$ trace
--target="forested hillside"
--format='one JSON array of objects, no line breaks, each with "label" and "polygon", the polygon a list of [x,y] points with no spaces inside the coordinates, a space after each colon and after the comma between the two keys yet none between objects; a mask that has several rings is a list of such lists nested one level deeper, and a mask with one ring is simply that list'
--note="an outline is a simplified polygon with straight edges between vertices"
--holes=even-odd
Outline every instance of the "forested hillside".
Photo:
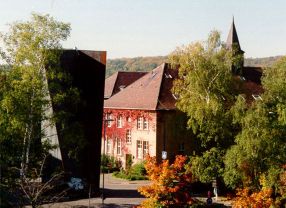
[{"label": "forested hillside", "polygon": [[282,57],[283,56],[274,56],[272,57],[256,58],[246,58],[245,61],[245,66],[258,66],[265,67],[272,66],[278,59]]},{"label": "forested hillside", "polygon": [[162,63],[167,61],[167,56],[156,56],[152,57],[143,57],[127,58],[111,59],[107,60],[107,74],[106,72],[107,77],[117,71],[149,71],[155,68]]},{"label": "forested hillside", "polygon": [[[108,59],[107,62],[107,68],[106,75],[107,77],[117,71],[149,71],[153,69],[162,63],[167,61],[169,57],[165,56],[155,56],[153,57],[142,57],[128,58]],[[246,58],[245,61],[245,65],[248,66],[263,66],[261,67],[271,66],[275,61],[281,57],[282,56],[273,56],[275,57],[255,58]]]}]

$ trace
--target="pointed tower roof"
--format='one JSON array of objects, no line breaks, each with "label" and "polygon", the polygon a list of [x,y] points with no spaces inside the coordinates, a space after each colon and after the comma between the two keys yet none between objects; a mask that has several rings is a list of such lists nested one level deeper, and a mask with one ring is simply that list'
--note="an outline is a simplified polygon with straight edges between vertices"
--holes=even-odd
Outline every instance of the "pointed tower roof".
[{"label": "pointed tower roof", "polygon": [[239,51],[242,51],[240,45],[236,29],[234,22],[234,16],[233,18],[232,23],[230,28],[226,43],[227,48],[231,49],[234,44],[236,44],[236,47],[237,45]]}]

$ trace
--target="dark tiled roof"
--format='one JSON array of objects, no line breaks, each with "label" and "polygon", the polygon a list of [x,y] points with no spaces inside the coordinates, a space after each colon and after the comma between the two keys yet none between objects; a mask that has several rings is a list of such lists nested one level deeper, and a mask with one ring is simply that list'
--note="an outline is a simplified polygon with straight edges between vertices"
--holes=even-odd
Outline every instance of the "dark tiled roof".
[{"label": "dark tiled roof", "polygon": [[136,81],[128,86],[126,88],[105,101],[105,108],[130,109],[154,110],[169,109],[174,109],[175,99],[172,95],[170,91],[172,86],[172,82],[176,76],[176,71],[169,70],[169,65],[164,63],[159,66]]},{"label": "dark tiled roof", "polygon": [[240,87],[240,93],[243,94],[248,104],[250,104],[255,100],[253,97],[253,95],[259,95],[263,93],[263,88],[261,84],[262,68],[258,67],[243,67],[242,71],[242,75],[240,77],[241,81],[242,79],[242,84]]},{"label": "dark tiled roof", "polygon": [[226,43],[227,48],[232,49],[232,47],[235,43],[237,46],[239,51],[241,51],[241,49],[237,33],[236,28],[234,23],[234,19],[233,19],[230,30],[229,31],[229,32]]},{"label": "dark tiled roof", "polygon": [[241,93],[245,95],[245,98],[248,104],[250,104],[254,101],[256,100],[254,98],[253,95],[259,95],[263,93],[263,90],[262,85],[259,84],[249,80],[244,82],[243,83],[241,89]]},{"label": "dark tiled roof", "polygon": [[178,77],[178,70],[176,69],[172,69],[169,64],[166,64],[165,66],[164,75],[161,87],[158,103],[157,108],[159,110],[175,109],[175,105],[176,101],[175,98],[172,93],[171,90],[173,86],[173,80]]},{"label": "dark tiled roof", "polygon": [[130,72],[120,71],[118,72],[117,72],[112,75],[105,80],[105,87],[104,98],[107,99],[109,98],[120,91],[122,89],[126,87],[146,74],[148,73],[146,72]]},{"label": "dark tiled roof", "polygon": [[262,70],[262,68],[260,67],[251,67],[247,66],[249,67],[243,67],[242,71],[242,75],[245,79],[253,82],[259,84],[261,84]]}]

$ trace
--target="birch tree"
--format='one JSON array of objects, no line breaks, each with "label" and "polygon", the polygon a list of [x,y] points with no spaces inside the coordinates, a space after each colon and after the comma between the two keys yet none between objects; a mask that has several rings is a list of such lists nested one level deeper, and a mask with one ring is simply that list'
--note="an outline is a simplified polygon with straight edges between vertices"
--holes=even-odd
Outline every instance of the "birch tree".
[{"label": "birch tree", "polygon": [[[231,70],[231,66],[239,62],[240,57],[234,57],[232,51],[226,49],[220,38],[220,34],[216,31],[212,31],[209,35],[208,40],[204,42],[196,42],[189,45],[180,47],[170,54],[169,59],[172,64],[179,67],[179,78],[173,82],[173,92],[178,98],[176,105],[178,109],[186,113],[188,117],[188,127],[192,129],[196,136],[199,140],[201,145],[201,150],[194,159],[197,160],[193,165],[194,169],[197,164],[209,164],[214,167],[200,168],[198,175],[203,181],[208,181],[212,179],[214,175],[217,176],[222,172],[217,166],[221,167],[222,161],[218,161],[218,164],[211,164],[206,160],[211,160],[207,155],[222,155],[225,151],[233,142],[233,127],[231,123],[231,117],[229,110],[234,103],[236,91],[235,88],[235,82]],[[213,174],[207,176],[208,172],[212,172]],[[209,154],[210,149],[213,154]],[[209,171],[204,172],[207,168]],[[205,156],[201,157],[205,152]]]},{"label": "birch tree", "polygon": [[59,61],[59,57],[62,48],[61,43],[69,37],[71,25],[57,21],[52,17],[48,15],[41,15],[33,13],[30,20],[19,22],[15,22],[9,25],[9,31],[1,34],[1,40],[3,44],[1,51],[2,62],[7,66],[1,70],[0,107],[0,125],[1,167],[6,169],[5,174],[4,179],[0,182],[7,183],[7,179],[15,179],[16,175],[12,177],[5,177],[13,173],[9,173],[10,167],[15,167],[21,170],[20,173],[22,177],[26,175],[28,166],[36,167],[46,153],[44,148],[50,145],[41,143],[42,132],[40,127],[43,120],[52,119],[44,114],[45,110],[50,107],[50,102],[47,98],[48,90],[46,83],[46,77],[47,67],[55,65]]}]

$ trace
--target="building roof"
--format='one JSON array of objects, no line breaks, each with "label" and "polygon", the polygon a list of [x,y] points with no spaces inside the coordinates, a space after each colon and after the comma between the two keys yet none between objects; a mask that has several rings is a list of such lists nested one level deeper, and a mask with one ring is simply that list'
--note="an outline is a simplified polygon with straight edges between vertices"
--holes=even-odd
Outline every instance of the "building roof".
[{"label": "building roof", "polygon": [[162,110],[175,109],[175,103],[176,101],[171,92],[172,84],[173,79],[177,76],[177,71],[171,69],[169,64],[164,63],[159,66],[146,74],[139,79],[128,86],[116,94],[112,96],[107,100],[105,100],[104,106],[105,108],[128,109],[154,110]]},{"label": "building roof", "polygon": [[249,80],[255,83],[260,84],[261,84],[262,70],[262,68],[260,67],[254,67],[246,66],[248,67],[243,67],[242,70],[242,76],[247,80]]},{"label": "building roof", "polygon": [[243,52],[241,49],[237,33],[236,28],[234,22],[234,17],[228,34],[228,35],[226,43],[226,47],[230,49],[232,49],[234,45],[235,44],[238,50],[238,51],[242,51]]},{"label": "building roof", "polygon": [[133,72],[119,71],[108,77],[105,81],[105,87],[104,98],[107,99],[109,98],[120,91],[120,90],[125,88],[132,83],[140,78],[146,74],[148,73],[146,72]]},{"label": "building roof", "polygon": [[241,88],[241,93],[243,93],[248,104],[252,103],[255,99],[253,96],[259,95],[263,93],[263,88],[261,84],[262,70],[262,68],[260,67],[243,67],[242,69],[242,73],[241,78],[243,81]]}]

